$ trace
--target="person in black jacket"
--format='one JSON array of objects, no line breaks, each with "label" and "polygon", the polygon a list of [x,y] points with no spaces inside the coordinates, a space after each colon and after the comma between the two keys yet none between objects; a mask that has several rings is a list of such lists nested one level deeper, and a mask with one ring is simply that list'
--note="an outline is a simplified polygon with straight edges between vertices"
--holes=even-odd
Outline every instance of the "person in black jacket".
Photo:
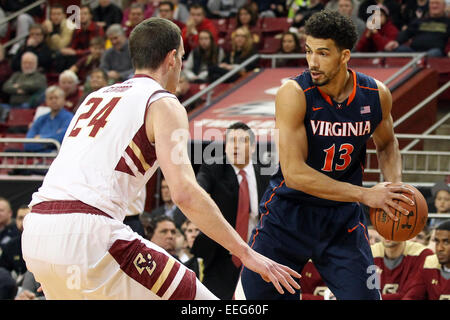
[{"label": "person in black jacket", "polygon": [[[232,125],[227,129],[225,147],[225,156],[222,163],[202,164],[197,175],[197,180],[200,186],[208,192],[219,208],[225,218],[238,232],[247,242],[252,230],[259,220],[258,211],[259,202],[268,184],[270,176],[261,174],[261,166],[252,162],[251,158],[256,146],[254,134],[246,124],[239,122]],[[204,273],[203,284],[217,296],[221,299],[231,299],[237,283],[240,268],[239,261],[233,258],[228,251],[201,233],[196,237],[191,251],[195,256],[203,258],[204,264]],[[244,230],[245,237],[241,233],[238,225],[240,206],[246,202],[246,218],[245,222],[249,225]],[[248,187],[246,194],[244,189],[245,183]]]},{"label": "person in black jacket", "polygon": [[123,17],[123,13],[121,9],[109,0],[99,0],[99,6],[93,10],[93,20],[105,31],[113,24],[121,24],[122,19]]}]

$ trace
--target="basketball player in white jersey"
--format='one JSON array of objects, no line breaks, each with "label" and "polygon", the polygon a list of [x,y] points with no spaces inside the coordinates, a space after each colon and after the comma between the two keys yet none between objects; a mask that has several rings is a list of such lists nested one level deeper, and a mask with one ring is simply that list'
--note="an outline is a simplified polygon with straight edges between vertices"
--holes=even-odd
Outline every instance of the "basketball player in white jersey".
[{"label": "basketball player in white jersey", "polygon": [[[28,268],[42,286],[46,299],[217,299],[195,278],[195,273],[185,267],[156,245],[134,233],[123,222],[129,205],[159,166],[168,182],[174,202],[204,233],[222,245],[241,260],[246,267],[258,273],[282,294],[284,286],[292,294],[299,286],[292,277],[301,277],[298,273],[253,251],[226,221],[213,201],[197,183],[187,153],[188,125],[186,111],[173,94],[179,78],[184,50],[180,31],[176,25],[166,19],[150,18],[134,28],[129,40],[131,58],[136,72],[134,78],[93,92],[82,103],[68,128],[58,156],[52,164],[41,187],[33,196],[30,204],[31,212],[25,219],[22,240],[23,255]],[[181,142],[173,139],[172,132],[184,132]]]}]

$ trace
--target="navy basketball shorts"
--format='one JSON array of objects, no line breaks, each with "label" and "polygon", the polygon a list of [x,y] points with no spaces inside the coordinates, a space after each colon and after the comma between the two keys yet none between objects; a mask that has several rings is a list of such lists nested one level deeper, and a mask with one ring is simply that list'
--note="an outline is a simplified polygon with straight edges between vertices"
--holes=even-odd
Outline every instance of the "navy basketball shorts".
[{"label": "navy basketball shorts", "polygon": [[[280,197],[272,192],[266,191],[260,205],[261,220],[253,231],[249,243],[253,249],[279,263],[286,265],[299,273],[310,258],[328,287],[338,300],[344,299],[359,300],[380,300],[379,290],[370,285],[369,277],[374,273],[369,271],[374,263],[367,232],[363,208],[357,203],[348,203],[332,207],[322,207]],[[300,296],[300,290],[293,295],[286,291],[282,296],[278,293],[272,283],[265,282],[260,275],[244,267],[241,272],[241,276],[235,295],[235,299],[266,299],[270,300],[283,299],[291,299],[298,300]]]}]

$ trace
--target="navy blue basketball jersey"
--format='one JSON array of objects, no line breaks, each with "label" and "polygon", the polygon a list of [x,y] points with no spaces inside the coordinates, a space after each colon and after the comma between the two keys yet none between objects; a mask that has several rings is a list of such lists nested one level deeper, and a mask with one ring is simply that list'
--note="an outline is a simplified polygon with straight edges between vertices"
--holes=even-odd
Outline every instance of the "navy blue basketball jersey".
[{"label": "navy blue basketball jersey", "polygon": [[[374,79],[364,74],[349,70],[353,78],[353,90],[349,97],[342,103],[335,102],[317,86],[312,81],[308,70],[293,79],[300,85],[304,92],[306,100],[306,112],[304,122],[307,134],[308,144],[308,156],[306,162],[309,166],[334,179],[356,185],[362,185],[362,180],[366,154],[366,143],[382,119],[382,113],[379,96],[378,87]],[[338,205],[339,202],[318,198],[300,191],[292,189],[281,183],[284,179],[280,166],[278,171],[271,179],[271,187],[278,187],[275,191],[277,195],[291,198],[322,206]]]}]

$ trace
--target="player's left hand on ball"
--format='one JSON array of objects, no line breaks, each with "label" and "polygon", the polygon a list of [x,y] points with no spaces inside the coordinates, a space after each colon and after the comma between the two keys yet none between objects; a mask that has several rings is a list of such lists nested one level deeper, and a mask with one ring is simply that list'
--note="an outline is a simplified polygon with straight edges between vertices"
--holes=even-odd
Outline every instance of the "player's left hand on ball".
[{"label": "player's left hand on ball", "polygon": [[260,274],[263,279],[267,282],[272,282],[275,287],[280,294],[285,294],[282,286],[290,292],[290,293],[295,294],[295,289],[300,290],[300,285],[292,277],[301,278],[300,274],[288,267],[281,264],[277,263],[270,259],[262,255],[251,249],[250,249],[249,253],[241,259],[242,263],[249,269]]}]

